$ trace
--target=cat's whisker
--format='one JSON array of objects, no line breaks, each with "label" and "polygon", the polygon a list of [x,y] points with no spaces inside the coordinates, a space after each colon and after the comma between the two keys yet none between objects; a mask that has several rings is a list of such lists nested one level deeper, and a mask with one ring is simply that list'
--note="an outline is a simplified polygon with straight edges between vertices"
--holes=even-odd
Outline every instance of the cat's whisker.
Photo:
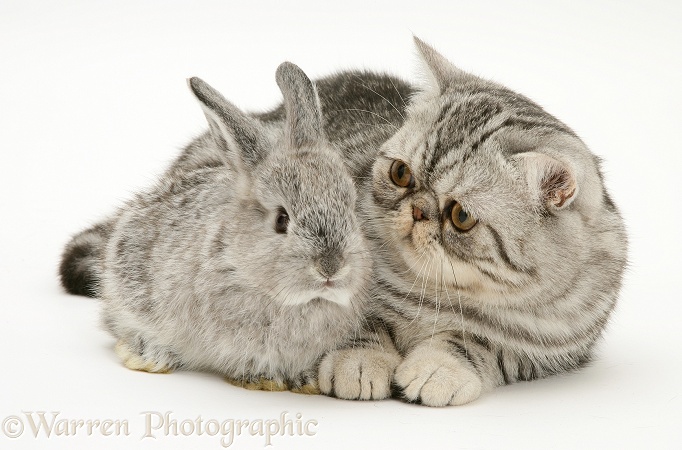
[{"label": "cat's whisker", "polygon": [[[425,249],[418,257],[404,272],[396,272],[402,274],[413,272],[414,267],[427,256],[428,253]],[[419,272],[417,272],[416,278],[417,280],[419,276],[426,263],[425,261],[425,263],[422,267]]]},{"label": "cat's whisker", "polygon": [[461,323],[463,344],[465,352],[465,356],[468,357],[468,350],[466,338],[466,332],[464,323],[463,308],[461,300],[461,293],[459,284],[457,281],[455,270],[451,260],[449,260],[450,265],[457,290],[458,304],[459,304]]},{"label": "cat's whisker", "polygon": [[408,105],[398,89],[392,79],[389,78],[389,80],[394,89],[398,95],[404,107],[407,108],[408,106]]},{"label": "cat's whisker", "polygon": [[[420,269],[417,273],[411,286],[407,293],[401,301],[400,303],[403,304],[407,299],[411,293],[414,287],[418,280],[421,273],[425,268],[428,261],[429,260],[425,260]],[[413,266],[423,259],[425,259],[425,257],[427,253],[425,250],[420,256]]]},{"label": "cat's whisker", "polygon": [[426,297],[426,288],[431,271],[432,267],[431,262],[433,261],[433,257],[428,259],[428,265],[429,269],[427,274],[422,275],[422,282],[417,311],[414,318],[410,321],[410,325],[411,324],[416,321],[419,315],[424,302]]},{"label": "cat's whisker", "polygon": [[382,245],[377,248],[377,251],[379,251],[383,249],[386,246],[390,244],[392,244],[398,240],[398,237],[394,237],[390,239],[385,241]]},{"label": "cat's whisker", "polygon": [[[400,116],[404,121],[405,119],[404,115],[400,112],[400,111],[392,102],[382,95],[362,82],[359,82],[362,86],[380,97],[388,103]],[[360,77],[356,75],[355,78],[361,81]]]},{"label": "cat's whisker", "polygon": [[358,108],[346,108],[348,109],[339,110],[335,110],[335,112],[346,111],[352,111],[368,113],[379,118],[392,127],[397,130],[400,128],[381,115],[372,111],[362,109]]},{"label": "cat's whisker", "polygon": [[399,129],[397,126],[391,123],[385,124],[387,123],[381,124],[377,124],[361,122],[354,122],[354,125],[363,125],[369,127],[379,128],[389,126],[393,128],[394,129]]},{"label": "cat's whisker", "polygon": [[442,268],[443,264],[443,260],[441,256],[440,286],[438,282],[438,272],[436,272],[436,290],[435,297],[436,309],[433,327],[431,335],[431,339],[430,343],[432,343],[434,337],[440,309],[440,304],[441,300],[439,298],[439,292],[442,288],[443,284],[443,272]]}]

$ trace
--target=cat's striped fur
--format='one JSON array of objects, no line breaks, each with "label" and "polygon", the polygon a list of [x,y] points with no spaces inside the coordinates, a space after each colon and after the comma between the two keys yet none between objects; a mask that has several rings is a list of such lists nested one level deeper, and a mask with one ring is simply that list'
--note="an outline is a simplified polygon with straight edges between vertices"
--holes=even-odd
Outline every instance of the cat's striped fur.
[{"label": "cat's striped fur", "polygon": [[[467,403],[493,387],[577,369],[589,361],[594,347],[615,305],[626,260],[626,236],[621,218],[604,187],[598,160],[568,127],[526,98],[503,87],[458,70],[425,43],[415,40],[433,80],[432,86],[412,99],[402,128],[381,147],[369,177],[361,188],[363,221],[374,244],[376,286],[374,290],[373,330],[349,348],[330,353],[319,366],[322,391],[345,398],[382,398],[390,394],[388,386],[393,383],[407,400],[434,406]],[[457,203],[478,222],[468,232],[457,231],[449,215]],[[390,179],[394,161],[404,162],[412,172],[414,186],[400,187]]]}]

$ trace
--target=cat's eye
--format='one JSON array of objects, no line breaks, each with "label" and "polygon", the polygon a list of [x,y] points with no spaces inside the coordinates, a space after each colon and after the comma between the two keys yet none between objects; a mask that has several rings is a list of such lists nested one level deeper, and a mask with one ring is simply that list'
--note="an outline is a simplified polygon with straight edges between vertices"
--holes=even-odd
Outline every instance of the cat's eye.
[{"label": "cat's eye", "polygon": [[400,160],[395,160],[392,164],[390,170],[390,176],[393,183],[400,187],[404,187],[409,188],[413,187],[415,183],[414,178],[408,165],[404,162]]},{"label": "cat's eye", "polygon": [[463,232],[468,231],[476,225],[477,221],[474,217],[465,210],[459,202],[455,202],[451,209],[450,218],[455,228],[459,231]]},{"label": "cat's eye", "polygon": [[282,207],[278,211],[275,222],[275,231],[281,234],[286,233],[288,228],[289,222],[289,217],[287,212]]}]

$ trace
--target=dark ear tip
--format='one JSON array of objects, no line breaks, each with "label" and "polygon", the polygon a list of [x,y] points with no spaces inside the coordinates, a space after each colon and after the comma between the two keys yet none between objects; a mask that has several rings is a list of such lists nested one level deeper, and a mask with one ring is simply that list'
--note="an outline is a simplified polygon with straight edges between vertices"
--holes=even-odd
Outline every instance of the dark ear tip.
[{"label": "dark ear tip", "polygon": [[194,92],[198,92],[196,91],[200,90],[201,86],[206,84],[203,80],[198,77],[192,77],[187,79],[187,81],[189,88]]}]

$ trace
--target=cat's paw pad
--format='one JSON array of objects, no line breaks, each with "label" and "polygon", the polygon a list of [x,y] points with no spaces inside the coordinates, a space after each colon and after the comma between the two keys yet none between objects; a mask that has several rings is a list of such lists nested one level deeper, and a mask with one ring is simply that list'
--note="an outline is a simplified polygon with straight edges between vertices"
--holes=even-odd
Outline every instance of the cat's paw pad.
[{"label": "cat's paw pad", "polygon": [[124,366],[132,370],[143,371],[153,373],[169,373],[173,371],[173,367],[168,363],[151,358],[145,357],[128,344],[126,340],[119,340],[115,346],[115,352],[123,362]]},{"label": "cat's paw pad", "polygon": [[387,353],[377,349],[365,349],[360,348],[338,350],[331,352],[324,357],[319,366],[319,386],[322,393],[345,399],[377,400],[389,397],[391,393],[391,384],[396,366],[400,363],[400,358],[397,354]]},{"label": "cat's paw pad", "polygon": [[283,391],[287,390],[287,385],[281,381],[263,377],[251,379],[238,379],[227,377],[224,379],[230,384],[250,390],[277,391]]},{"label": "cat's paw pad", "polygon": [[478,375],[463,362],[444,351],[431,350],[422,348],[409,354],[396,370],[395,379],[397,385],[402,389],[404,397],[409,401],[418,402],[428,406],[461,405],[472,401],[480,396],[482,389],[482,382]]}]

